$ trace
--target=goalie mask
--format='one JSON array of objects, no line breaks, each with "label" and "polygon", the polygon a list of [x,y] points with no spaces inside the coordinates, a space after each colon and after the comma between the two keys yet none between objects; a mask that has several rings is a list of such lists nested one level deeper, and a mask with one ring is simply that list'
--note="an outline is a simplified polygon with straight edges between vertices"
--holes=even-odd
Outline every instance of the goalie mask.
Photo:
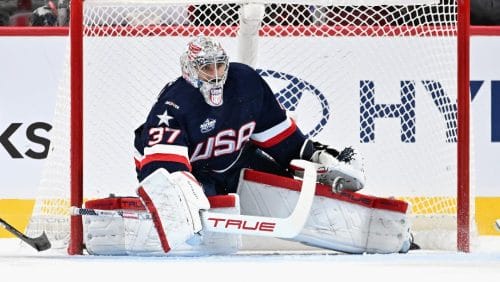
[{"label": "goalie mask", "polygon": [[195,87],[199,89],[206,103],[214,108],[223,105],[223,87],[227,77],[228,69],[228,57],[225,51],[219,43],[212,39],[207,37],[197,37],[188,44],[188,50],[180,58],[183,78]]}]

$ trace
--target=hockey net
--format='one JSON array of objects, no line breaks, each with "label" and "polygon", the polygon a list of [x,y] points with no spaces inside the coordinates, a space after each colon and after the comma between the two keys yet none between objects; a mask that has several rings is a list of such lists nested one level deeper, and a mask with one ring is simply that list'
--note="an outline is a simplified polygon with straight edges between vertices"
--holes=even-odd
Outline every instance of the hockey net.
[{"label": "hockey net", "polygon": [[[221,41],[232,61],[244,62],[256,68],[271,86],[282,106],[293,113],[301,129],[311,138],[340,148],[351,145],[359,148],[365,157],[367,184],[363,192],[372,195],[403,198],[412,204],[413,222],[416,241],[425,247],[455,249],[457,240],[457,211],[461,204],[469,208],[471,216],[465,220],[473,221],[473,201],[457,199],[457,151],[458,129],[457,106],[458,88],[457,33],[458,6],[454,0],[423,0],[405,1],[373,0],[318,1],[254,1],[191,1],[149,0],[85,0],[72,0],[72,8],[83,5],[83,56],[83,72],[79,70],[75,52],[68,67],[73,76],[73,91],[78,88],[77,81],[83,81],[83,138],[69,118],[77,116],[78,101],[71,106],[69,72],[63,83],[57,101],[51,149],[27,234],[47,232],[54,246],[66,248],[70,240],[70,197],[83,193],[84,200],[105,197],[111,194],[126,196],[134,195],[137,184],[135,177],[133,138],[134,129],[143,122],[158,94],[165,84],[180,75],[179,57],[191,37],[202,34],[215,37]],[[78,142],[83,139],[83,167],[70,161],[70,151],[79,151]],[[72,15],[72,49],[78,48],[78,16]],[[82,244],[73,238],[70,243],[78,248]]]}]

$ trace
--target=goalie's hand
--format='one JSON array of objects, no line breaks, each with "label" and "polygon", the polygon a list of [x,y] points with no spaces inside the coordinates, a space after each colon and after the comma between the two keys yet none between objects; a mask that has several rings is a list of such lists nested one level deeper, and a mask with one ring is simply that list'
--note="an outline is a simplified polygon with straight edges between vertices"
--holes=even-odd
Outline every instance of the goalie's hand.
[{"label": "goalie's hand", "polygon": [[363,159],[360,153],[355,149],[351,147],[347,147],[340,151],[317,142],[312,142],[308,140],[313,148],[313,152],[310,158],[311,161],[316,164],[318,175],[317,179],[320,183],[332,186],[332,190],[335,192],[339,192],[343,190],[357,191],[363,188],[365,184],[365,177]]}]

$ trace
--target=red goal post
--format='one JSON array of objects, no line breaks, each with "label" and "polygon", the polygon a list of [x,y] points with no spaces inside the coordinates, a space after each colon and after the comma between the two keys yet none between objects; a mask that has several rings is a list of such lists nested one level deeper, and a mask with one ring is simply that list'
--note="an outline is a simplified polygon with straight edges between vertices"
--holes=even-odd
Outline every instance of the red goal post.
[{"label": "red goal post", "polygon": [[[48,164],[41,187],[44,200],[37,200],[30,228],[48,230],[58,234],[53,236],[66,242],[70,254],[81,254],[84,246],[81,216],[71,216],[70,224],[55,227],[47,223],[62,220],[46,220],[56,213],[68,218],[63,206],[82,206],[84,200],[118,192],[130,195],[135,186],[130,135],[141,120],[165,83],[179,76],[178,57],[189,37],[201,34],[220,38],[232,59],[252,65],[270,82],[278,100],[285,108],[296,113],[299,126],[311,137],[333,145],[353,145],[359,147],[367,160],[367,186],[364,192],[379,196],[396,196],[409,200],[418,216],[421,211],[432,218],[432,225],[425,221],[425,228],[440,229],[442,214],[451,215],[458,250],[469,252],[473,205],[470,201],[469,126],[469,1],[435,0],[396,1],[392,0],[272,1],[248,1],[94,0],[72,0],[70,31],[70,101],[66,98],[68,117],[60,118],[62,130],[54,133],[68,148],[53,142],[54,153],[71,156],[61,162],[50,156],[47,163],[64,163],[57,169]],[[70,203],[54,204],[51,198],[61,196],[66,192]],[[68,169],[68,176],[60,176]]]}]

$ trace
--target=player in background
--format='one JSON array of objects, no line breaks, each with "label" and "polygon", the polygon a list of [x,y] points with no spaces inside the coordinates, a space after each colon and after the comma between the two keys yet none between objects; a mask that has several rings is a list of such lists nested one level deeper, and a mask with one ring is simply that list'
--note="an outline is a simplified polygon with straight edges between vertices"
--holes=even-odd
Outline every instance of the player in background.
[{"label": "player in background", "polygon": [[39,7],[33,11],[30,17],[30,25],[33,26],[57,26],[58,24],[58,10],[56,5],[53,1],[49,0],[45,5]]},{"label": "player in background", "polygon": [[[137,192],[152,217],[165,253],[190,241],[202,228],[199,211],[211,208],[207,197],[237,193],[241,170],[247,168],[287,177],[301,174],[289,166],[292,159],[308,160],[316,164],[318,173],[318,182],[332,186],[335,191],[346,190],[357,191],[363,188],[365,179],[361,157],[357,151],[349,147],[339,151],[308,139],[277,101],[269,85],[255,70],[244,64],[231,62],[221,44],[211,38],[201,36],[190,41],[180,59],[182,76],[167,84],[160,93],[144,123],[135,130],[135,161],[138,179],[141,184]],[[299,240],[311,245],[333,249],[364,251],[366,246],[350,246],[353,242],[341,243],[334,233],[318,232],[328,228],[315,225]],[[404,236],[388,239],[390,247],[381,246],[381,252],[408,251],[409,230],[403,230]],[[272,195],[261,195],[268,206],[286,205],[285,200],[273,202],[276,197]],[[179,205],[179,198],[186,199],[184,205]],[[360,234],[368,232],[353,230]]]}]

